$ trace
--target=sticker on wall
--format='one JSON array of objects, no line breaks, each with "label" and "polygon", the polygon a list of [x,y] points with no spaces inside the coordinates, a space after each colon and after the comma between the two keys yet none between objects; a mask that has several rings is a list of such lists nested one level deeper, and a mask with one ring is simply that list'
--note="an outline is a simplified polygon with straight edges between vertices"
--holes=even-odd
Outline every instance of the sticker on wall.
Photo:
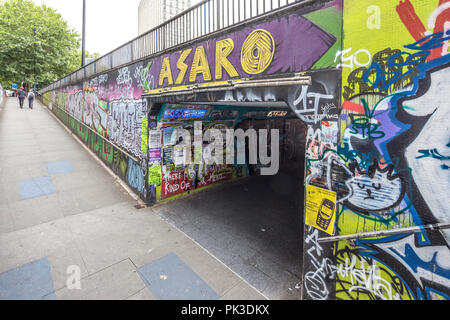
[{"label": "sticker on wall", "polygon": [[157,165],[159,166],[155,166],[149,167],[148,176],[148,184],[150,185],[154,185],[158,186],[161,185],[162,181],[161,174],[161,166]]},{"label": "sticker on wall", "polygon": [[174,148],[172,147],[167,147],[169,148],[164,148],[163,151],[162,160],[163,158],[163,164],[166,165],[170,164],[174,164],[173,156],[174,154]]},{"label": "sticker on wall", "polygon": [[161,148],[161,131],[157,130],[151,130],[149,133],[149,147],[150,149],[154,149]]},{"label": "sticker on wall", "polygon": [[205,109],[166,109],[163,118],[166,119],[181,119],[185,120],[192,119],[202,119],[205,117],[207,110]]},{"label": "sticker on wall", "polygon": [[148,118],[144,117],[145,118],[142,118],[141,141],[141,150],[144,154],[148,152]]},{"label": "sticker on wall", "polygon": [[159,148],[155,148],[157,149],[150,149],[149,152],[149,163],[160,162],[161,160],[161,149]]},{"label": "sticker on wall", "polygon": [[178,145],[173,148],[173,160],[175,165],[178,166],[182,165],[183,166],[189,163],[190,157],[189,150],[191,150],[187,147],[183,145]]},{"label": "sticker on wall", "polygon": [[336,200],[337,196],[335,192],[326,189],[315,187],[316,186],[307,185],[306,210],[306,224],[313,227],[318,229],[330,235],[333,235],[335,222],[336,218]]},{"label": "sticker on wall", "polygon": [[164,129],[163,139],[164,141],[164,146],[172,146],[176,144],[174,130],[173,128],[166,128],[168,129]]},{"label": "sticker on wall", "polygon": [[289,113],[286,111],[270,111],[267,115],[268,118],[279,117],[284,117]]},{"label": "sticker on wall", "polygon": [[338,123],[333,121],[322,121],[321,130],[321,141],[324,143],[337,143],[338,139],[339,127]]}]

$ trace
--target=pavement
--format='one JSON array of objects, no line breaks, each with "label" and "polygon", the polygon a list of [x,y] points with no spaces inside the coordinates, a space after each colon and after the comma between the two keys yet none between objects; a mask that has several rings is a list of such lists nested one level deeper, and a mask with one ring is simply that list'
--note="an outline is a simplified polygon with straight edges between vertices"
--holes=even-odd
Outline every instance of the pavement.
[{"label": "pavement", "polygon": [[139,209],[135,208],[137,203],[113,177],[53,117],[49,112],[36,101],[34,109],[19,109],[17,98],[8,98],[4,107],[0,109],[0,300],[16,299],[97,300],[105,299],[156,300],[174,299],[179,300],[216,300],[263,300],[267,297],[191,237],[161,215],[161,207]]},{"label": "pavement", "polygon": [[154,211],[193,239],[267,297],[272,300],[300,300],[299,284],[301,276],[303,234],[302,229],[303,218],[300,208],[303,204],[303,187],[296,183],[304,180],[297,176],[300,172],[282,171],[276,176],[256,176],[226,184],[152,207]]}]

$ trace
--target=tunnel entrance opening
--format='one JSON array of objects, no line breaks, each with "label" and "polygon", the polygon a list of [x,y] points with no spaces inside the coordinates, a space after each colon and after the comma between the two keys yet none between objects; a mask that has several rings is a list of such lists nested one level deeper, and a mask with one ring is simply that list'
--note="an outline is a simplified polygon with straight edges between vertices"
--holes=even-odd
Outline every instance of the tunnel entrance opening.
[{"label": "tunnel entrance opening", "polygon": [[[155,193],[158,201],[162,201],[164,205],[155,207],[155,211],[198,243],[270,299],[300,299],[299,283],[301,276],[303,233],[305,150],[307,127],[287,106],[277,103],[229,105],[224,104],[198,103],[194,104],[162,104],[157,116],[157,128],[161,137],[161,186],[156,187]],[[222,130],[226,128],[246,131],[252,129],[259,133],[265,129],[268,133],[268,146],[272,146],[270,130],[278,130],[279,168],[275,175],[262,175],[262,169],[270,165],[263,165],[259,156],[256,164],[251,162],[249,136],[245,141],[245,164],[201,165],[175,165],[175,158],[179,158],[181,151],[180,144],[185,141],[174,133],[177,127],[189,131],[193,142],[200,122],[203,133],[210,128]],[[203,138],[203,151],[211,143]],[[196,145],[194,141],[191,152],[194,156]],[[261,146],[257,142],[258,156]],[[150,127],[149,140],[153,135]],[[237,153],[236,143],[233,150]]]}]

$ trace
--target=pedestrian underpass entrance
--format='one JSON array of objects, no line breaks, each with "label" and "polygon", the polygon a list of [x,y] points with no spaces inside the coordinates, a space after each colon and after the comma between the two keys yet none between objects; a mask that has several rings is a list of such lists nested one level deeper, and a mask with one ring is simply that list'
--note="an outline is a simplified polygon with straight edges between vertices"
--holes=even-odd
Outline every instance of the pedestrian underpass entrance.
[{"label": "pedestrian underpass entrance", "polygon": [[[211,102],[175,103],[154,103],[150,98],[148,103],[151,107],[148,133],[149,171],[155,170],[154,176],[149,174],[149,183],[156,183],[151,194],[156,202],[164,202],[164,206],[157,206],[156,211],[199,243],[229,267],[270,298],[299,298],[299,290],[295,289],[301,278],[301,261],[304,191],[305,151],[307,126],[284,102],[243,102],[237,103]],[[276,155],[277,169],[274,174],[264,175],[264,170],[273,164],[260,158],[261,153],[268,156]],[[222,152],[223,164],[207,164],[207,157]],[[223,133],[224,140],[219,142],[208,135],[207,130],[215,129]],[[237,135],[227,137],[235,142],[227,140],[226,132],[255,132],[256,135],[247,134],[240,142]],[[193,163],[199,150],[203,156],[201,163]],[[261,144],[262,132],[267,138],[267,144]],[[277,131],[277,141],[272,141],[272,131]],[[243,150],[243,162],[239,162],[239,150]],[[256,148],[256,161],[252,157],[252,148]],[[192,163],[183,163],[187,156],[191,157]],[[226,162],[227,156],[235,162]],[[155,173],[160,169],[160,177]],[[278,150],[271,150],[275,145]]]},{"label": "pedestrian underpass entrance", "polygon": [[[110,57],[97,61],[91,69],[82,70],[45,90],[46,100],[57,101],[55,111],[139,196],[148,205],[164,203],[154,209],[172,219],[174,223],[264,293],[274,298],[287,298],[296,294],[296,286],[301,280],[303,260],[311,264],[308,257],[302,260],[302,239],[305,184],[334,191],[338,181],[324,157],[338,149],[341,70],[336,67],[335,58],[342,48],[341,33],[341,6],[336,1],[302,1],[280,9],[277,14],[259,15],[247,23],[232,25],[178,44],[142,54],[131,44]],[[161,37],[158,29],[153,40],[146,37],[142,43],[162,45],[171,34]],[[123,64],[118,58],[126,52],[141,54]],[[218,157],[233,160],[222,163],[208,162]],[[211,139],[208,133],[221,133],[223,139]]]},{"label": "pedestrian underpass entrance", "polygon": [[312,73],[292,74],[277,78],[264,78],[208,87],[192,87],[150,91],[145,95],[149,113],[143,123],[149,124],[142,134],[148,156],[148,204],[167,203],[156,210],[168,219],[262,292],[274,299],[300,298],[301,290],[304,240],[305,183],[319,187],[335,180],[334,174],[320,161],[327,150],[333,150],[338,138],[339,73],[334,71],[317,71]]}]

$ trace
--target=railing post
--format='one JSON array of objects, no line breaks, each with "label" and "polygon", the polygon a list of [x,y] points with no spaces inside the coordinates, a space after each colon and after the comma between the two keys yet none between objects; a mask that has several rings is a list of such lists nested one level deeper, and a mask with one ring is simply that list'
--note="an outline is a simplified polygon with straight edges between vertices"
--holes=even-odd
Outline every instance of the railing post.
[{"label": "railing post", "polygon": [[[84,69],[80,72],[82,68],[78,69],[75,76],[70,74],[54,83],[52,87],[48,87],[45,89],[54,89],[71,84],[75,80],[81,81],[80,77],[90,77],[114,67],[119,67],[124,63],[128,63],[166,50],[182,43],[191,41],[195,39],[242,22],[264,14],[269,10],[277,9],[291,5],[293,6],[305,0],[285,0],[284,2],[272,0],[210,0],[196,5],[172,18],[160,25],[111,52],[94,61],[88,72]],[[123,61],[122,55],[126,53],[128,58]],[[132,49],[124,48],[127,45],[131,45]],[[270,1],[270,7],[266,2]]]}]

